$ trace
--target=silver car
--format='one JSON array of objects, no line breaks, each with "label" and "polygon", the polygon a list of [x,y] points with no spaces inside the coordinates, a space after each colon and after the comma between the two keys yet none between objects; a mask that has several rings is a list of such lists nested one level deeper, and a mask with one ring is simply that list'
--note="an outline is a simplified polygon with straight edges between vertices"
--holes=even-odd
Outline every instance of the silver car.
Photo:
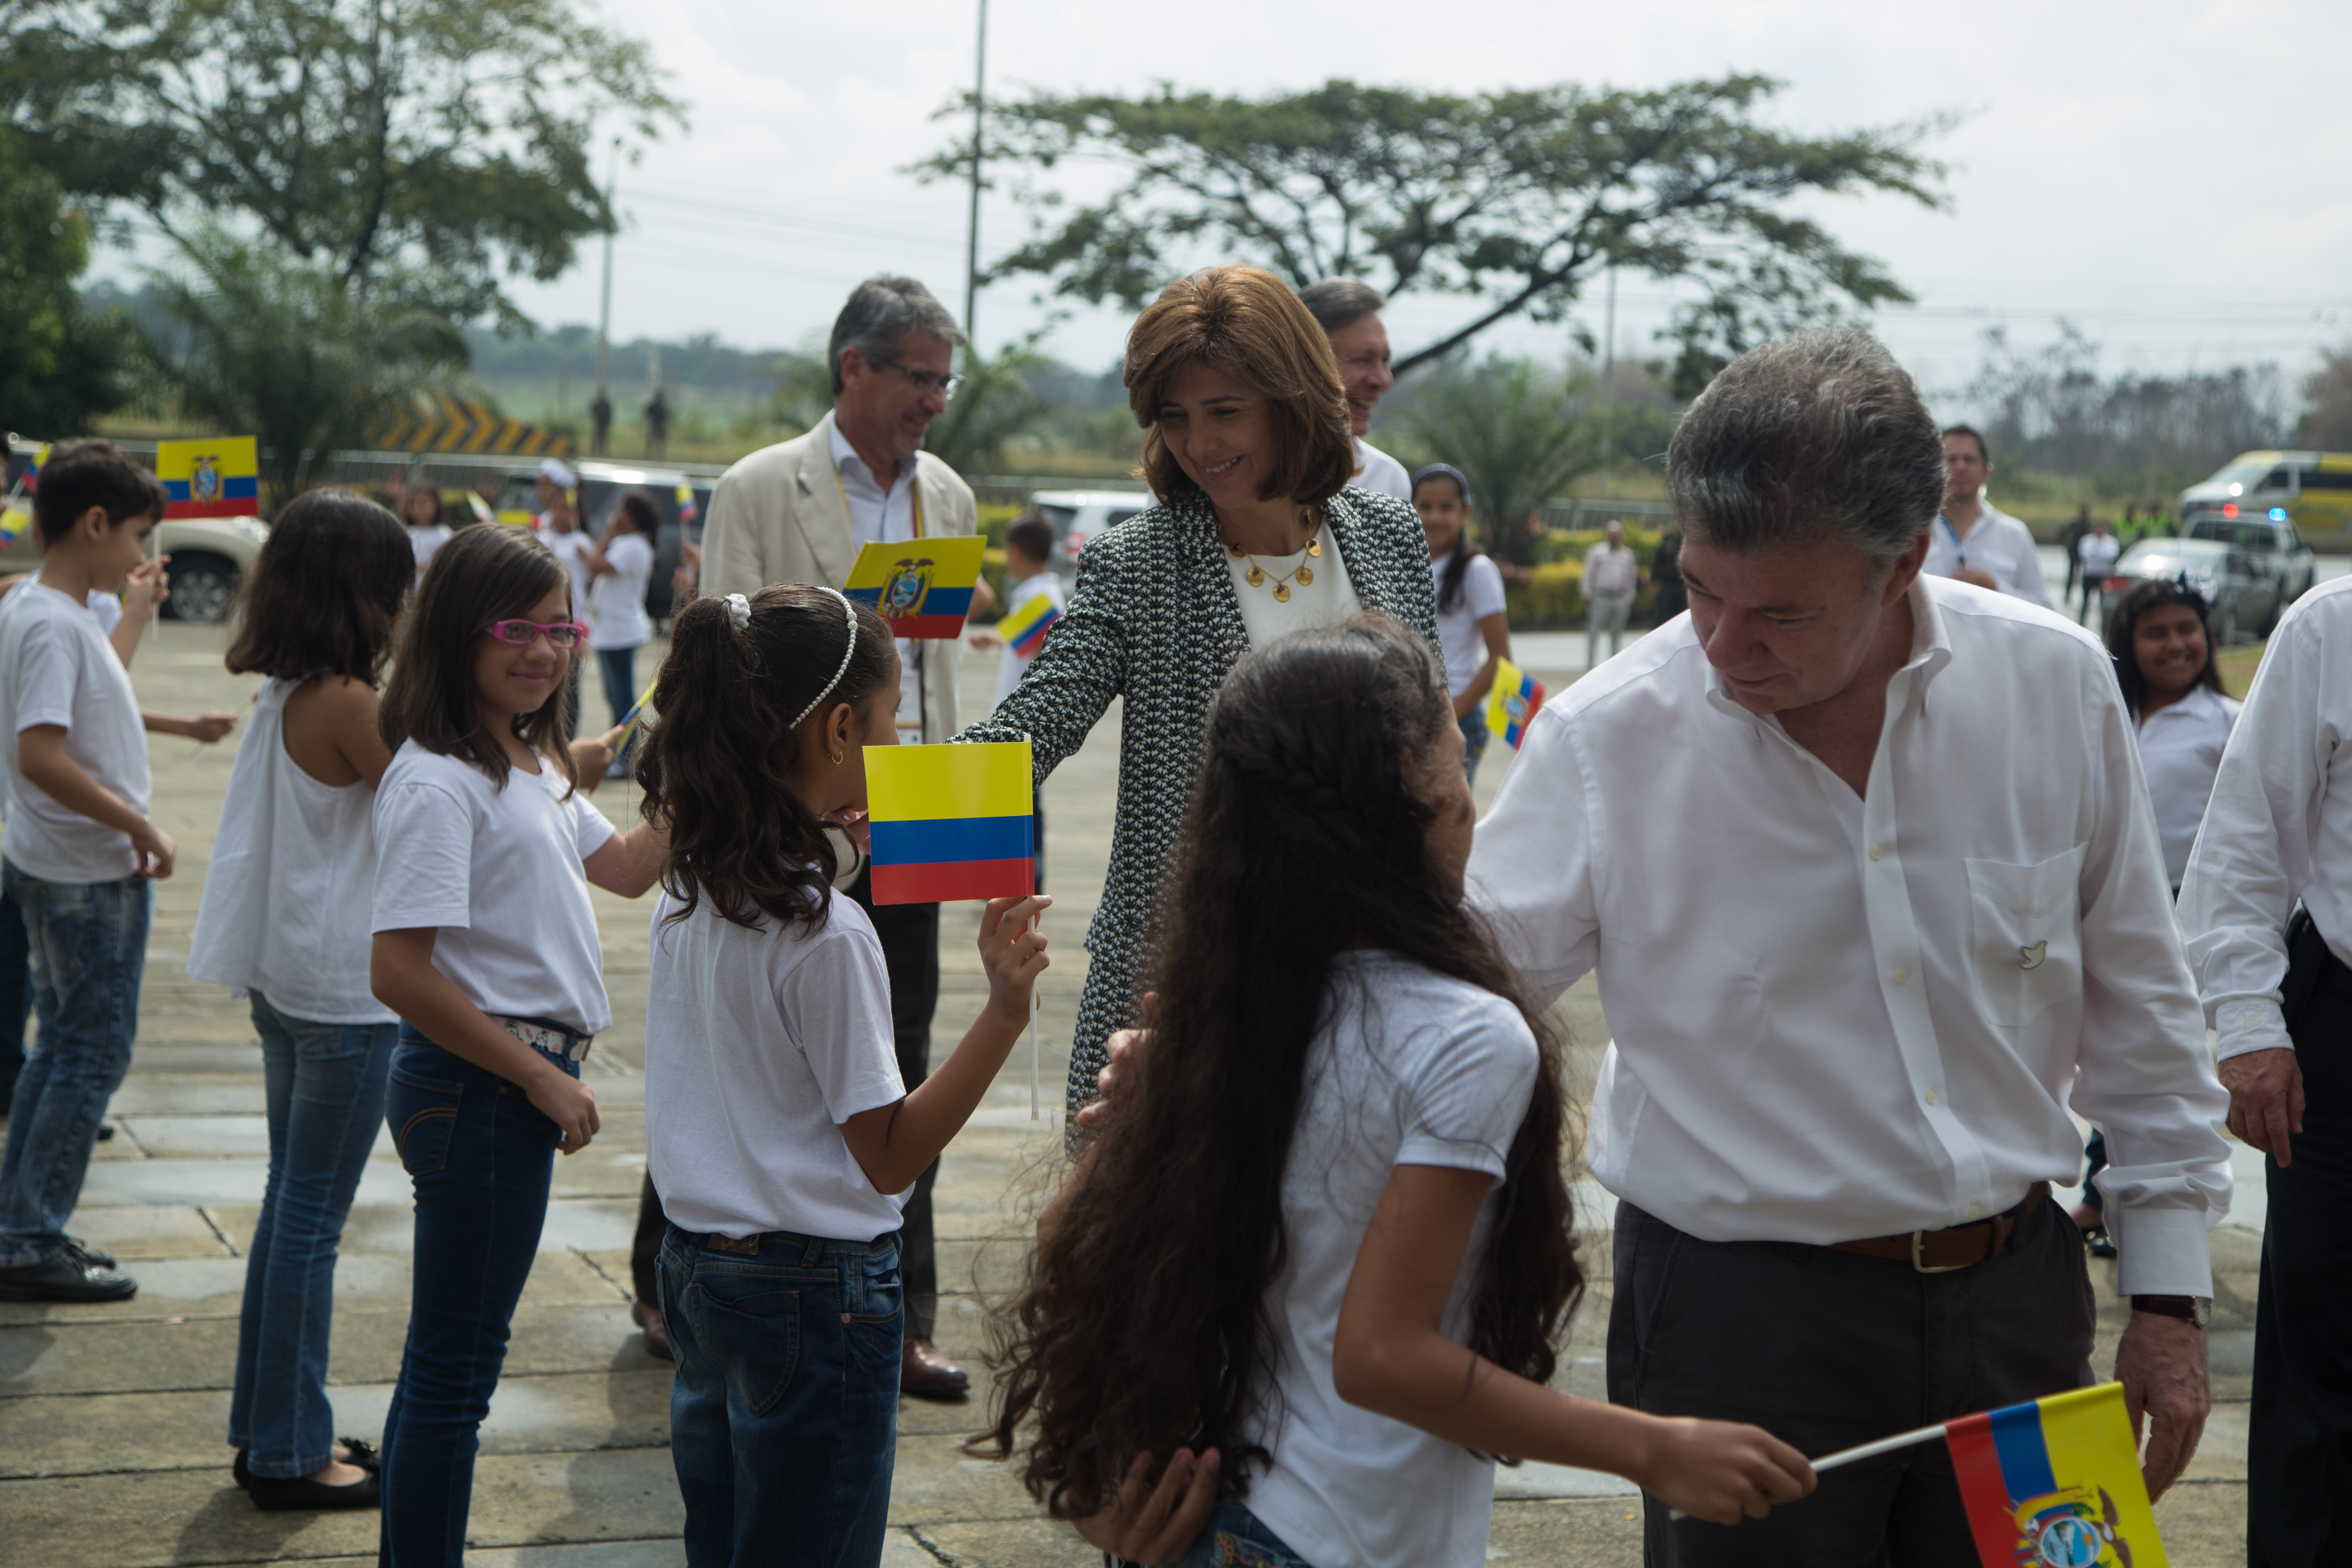
[{"label": "silver car", "polygon": [[1080,552],[1087,540],[1155,505],[1149,492],[1128,490],[1037,491],[1029,502],[1054,526],[1056,548],[1050,564],[1056,569],[1074,572]]},{"label": "silver car", "polygon": [[2210,617],[2215,641],[2221,646],[2268,635],[2281,610],[2279,583],[2246,551],[2219,540],[2193,539],[2147,539],[2130,547],[2101,583],[2100,630],[2126,594],[2140,581],[2186,578],[2212,605]]}]

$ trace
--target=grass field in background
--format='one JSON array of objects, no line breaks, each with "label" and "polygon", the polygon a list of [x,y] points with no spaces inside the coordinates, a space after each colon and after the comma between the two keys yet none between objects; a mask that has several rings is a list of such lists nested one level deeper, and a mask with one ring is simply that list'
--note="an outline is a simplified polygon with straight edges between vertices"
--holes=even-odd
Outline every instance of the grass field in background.
[{"label": "grass field in background", "polygon": [[2242,700],[2251,685],[2267,644],[2258,643],[2227,648],[2217,657],[2225,687],[2231,696]]}]

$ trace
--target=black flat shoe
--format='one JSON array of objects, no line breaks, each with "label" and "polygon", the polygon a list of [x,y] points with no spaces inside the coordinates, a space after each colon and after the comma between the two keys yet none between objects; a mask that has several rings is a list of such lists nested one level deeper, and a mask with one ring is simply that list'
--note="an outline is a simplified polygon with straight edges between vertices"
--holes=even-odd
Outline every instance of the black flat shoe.
[{"label": "black flat shoe", "polygon": [[[373,1475],[381,1475],[381,1461],[371,1445],[354,1438],[343,1437],[336,1440],[336,1447],[343,1451],[334,1456],[339,1461],[353,1465]],[[242,1489],[250,1490],[252,1480],[249,1466],[249,1449],[239,1448],[235,1451],[232,1471],[235,1483]]]},{"label": "black flat shoe", "polygon": [[249,1490],[252,1483],[248,1462],[249,1451],[245,1448],[237,1448],[235,1452],[232,1469],[233,1479],[240,1489]]},{"label": "black flat shoe", "polygon": [[343,1486],[334,1486],[304,1478],[281,1479],[252,1477],[249,1491],[256,1507],[265,1511],[331,1510],[381,1508],[381,1479],[371,1471],[359,1481]]},{"label": "black flat shoe", "polygon": [[115,1268],[100,1263],[70,1244],[63,1250],[37,1263],[0,1268],[0,1300],[96,1302],[127,1300],[137,1292],[137,1281]]}]

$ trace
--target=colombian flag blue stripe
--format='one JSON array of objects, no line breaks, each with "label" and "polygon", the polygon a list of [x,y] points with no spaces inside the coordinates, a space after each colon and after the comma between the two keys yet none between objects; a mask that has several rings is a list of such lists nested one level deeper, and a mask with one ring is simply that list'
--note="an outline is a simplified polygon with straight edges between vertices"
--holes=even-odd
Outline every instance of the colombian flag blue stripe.
[{"label": "colombian flag blue stripe", "polygon": [[870,855],[876,866],[906,866],[928,863],[1015,860],[1034,856],[1034,816],[965,817],[871,823]]}]

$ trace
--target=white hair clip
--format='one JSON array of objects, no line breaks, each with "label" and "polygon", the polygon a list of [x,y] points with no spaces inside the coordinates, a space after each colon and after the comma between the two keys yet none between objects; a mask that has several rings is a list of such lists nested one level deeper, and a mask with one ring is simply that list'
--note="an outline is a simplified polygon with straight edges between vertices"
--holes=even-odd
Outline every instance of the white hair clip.
[{"label": "white hair clip", "polygon": [[734,629],[740,632],[748,629],[751,615],[748,598],[740,593],[730,593],[725,596],[725,603]]},{"label": "white hair clip", "polygon": [[[847,640],[840,665],[822,689],[793,721],[791,727],[796,730],[824,701],[834,690],[845,674],[856,650],[858,631],[854,605],[839,590],[827,588],[843,603]],[[730,595],[730,599],[738,599],[740,595]]]}]

